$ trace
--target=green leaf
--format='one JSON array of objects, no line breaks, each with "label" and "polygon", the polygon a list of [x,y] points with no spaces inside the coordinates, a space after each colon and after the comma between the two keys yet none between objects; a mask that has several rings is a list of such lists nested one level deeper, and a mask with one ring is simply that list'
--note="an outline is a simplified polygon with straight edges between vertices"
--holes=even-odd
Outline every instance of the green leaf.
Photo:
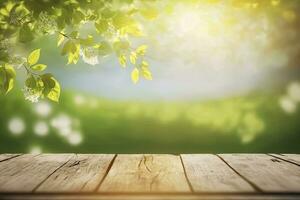
[{"label": "green leaf", "polygon": [[152,74],[149,70],[148,68],[142,68],[142,74],[144,78],[148,80],[152,80]]},{"label": "green leaf", "polygon": [[13,89],[14,85],[15,78],[16,74],[15,70],[11,65],[7,64],[5,64],[3,68],[3,66],[0,66],[0,88],[3,93],[6,94]]},{"label": "green leaf", "polygon": [[6,74],[5,69],[1,64],[0,67],[0,89],[1,93],[6,93],[6,89],[5,91],[4,87],[6,80]]},{"label": "green leaf", "polygon": [[66,64],[72,64],[70,63],[76,64],[78,62],[79,58],[79,52],[74,52],[76,53],[69,53],[68,56],[68,63]]},{"label": "green leaf", "polygon": [[149,64],[147,63],[149,62],[143,61],[141,63],[141,68],[148,68]]},{"label": "green leaf", "polygon": [[62,55],[64,56],[65,55],[69,52],[71,51],[73,43],[71,40],[68,40],[64,45],[62,49],[61,54]]},{"label": "green leaf", "polygon": [[99,55],[104,56],[108,55],[112,53],[112,48],[110,44],[107,42],[103,41],[97,45]]},{"label": "green leaf", "polygon": [[24,25],[20,28],[19,33],[18,40],[23,43],[26,43],[32,41],[34,39],[34,35],[33,35],[32,31],[28,25]]},{"label": "green leaf", "polygon": [[94,40],[93,36],[89,35],[88,36],[88,37],[84,39],[81,38],[80,40],[80,44],[86,46],[93,46],[94,44]]},{"label": "green leaf", "polygon": [[101,12],[101,17],[107,19],[114,17],[116,14],[116,12],[111,10],[112,9],[106,8]]},{"label": "green leaf", "polygon": [[140,10],[141,15],[145,18],[149,20],[153,20],[156,19],[159,13],[157,9],[153,7],[152,8],[150,7],[143,9]]},{"label": "green leaf", "polygon": [[58,37],[57,46],[60,46],[63,42],[65,38],[66,37],[61,34],[59,34]]},{"label": "green leaf", "polygon": [[81,11],[77,10],[73,13],[73,20],[75,24],[79,24],[81,21],[85,19],[85,16]]},{"label": "green leaf", "polygon": [[125,54],[124,56],[123,54],[119,56],[118,59],[121,66],[125,68],[126,66],[126,59],[127,61]]},{"label": "green leaf", "polygon": [[55,102],[58,102],[59,101],[60,93],[61,90],[60,85],[56,79],[52,78],[55,82],[55,87],[51,89],[47,96],[47,98]]},{"label": "green leaf", "polygon": [[118,29],[134,24],[135,21],[130,17],[124,13],[118,13],[113,19],[112,21],[114,26]]},{"label": "green leaf", "polygon": [[124,51],[129,49],[130,45],[131,44],[127,41],[116,41],[113,43],[113,47],[116,52]]},{"label": "green leaf", "polygon": [[139,70],[137,68],[133,68],[135,69],[131,72],[131,78],[133,83],[136,84],[138,82],[139,78]]},{"label": "green leaf", "polygon": [[48,73],[41,76],[43,84],[44,84],[44,88],[43,93],[47,98],[53,101],[57,102],[59,101],[60,93],[60,85],[56,79],[54,78],[52,74],[51,74]]},{"label": "green leaf", "polygon": [[7,78],[6,83],[7,87],[6,88],[6,94],[13,89],[14,85],[14,83],[16,75],[15,69],[11,66],[7,64],[5,64],[6,74],[6,80]]},{"label": "green leaf", "polygon": [[130,61],[132,64],[136,64],[137,56],[138,55],[134,52],[131,52],[130,57]]},{"label": "green leaf", "polygon": [[37,71],[42,71],[46,69],[47,67],[47,65],[43,64],[37,64],[32,66],[31,65],[31,69]]},{"label": "green leaf", "polygon": [[98,33],[102,33],[106,32],[109,26],[107,20],[104,20],[102,19],[100,20],[96,22],[95,21],[95,26]]},{"label": "green leaf", "polygon": [[144,35],[141,29],[138,24],[133,24],[135,25],[128,26],[125,28],[124,29],[125,32],[131,35],[136,37],[140,37]]},{"label": "green leaf", "polygon": [[29,54],[27,61],[30,66],[31,66],[37,63],[39,59],[40,55],[40,49],[37,49],[33,51]]},{"label": "green leaf", "polygon": [[74,39],[77,39],[78,35],[79,37],[79,32],[77,31],[73,31],[72,33],[71,31],[70,37]]},{"label": "green leaf", "polygon": [[136,49],[136,53],[141,56],[144,56],[146,52],[147,48],[147,45],[142,45],[140,46]]},{"label": "green leaf", "polygon": [[27,87],[32,89],[36,88],[37,84],[36,83],[36,78],[35,80],[34,76],[31,75],[26,79],[25,84]]}]

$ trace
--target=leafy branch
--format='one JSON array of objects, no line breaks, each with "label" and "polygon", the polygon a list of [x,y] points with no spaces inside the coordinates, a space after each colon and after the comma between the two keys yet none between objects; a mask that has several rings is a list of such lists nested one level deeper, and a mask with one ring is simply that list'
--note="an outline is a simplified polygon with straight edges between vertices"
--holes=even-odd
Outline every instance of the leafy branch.
[{"label": "leafy branch", "polygon": [[[40,37],[46,35],[58,34],[57,46],[61,46],[61,55],[67,57],[67,64],[77,64],[80,58],[85,62],[91,65],[99,64],[98,59],[112,54],[116,55],[122,67],[132,66],[131,80],[136,84],[141,76],[148,80],[152,80],[152,75],[149,69],[145,56],[147,45],[142,45],[137,48],[132,48],[130,40],[133,37],[140,37],[144,36],[139,19],[138,14],[148,20],[153,20],[158,16],[158,12],[153,3],[142,1],[107,1],[103,0],[91,1],[86,0],[46,1],[20,0],[22,1],[7,0],[0,2],[0,88],[2,93],[6,94],[13,88],[16,75],[15,67],[21,66],[27,71],[27,77],[23,91],[26,99],[35,103],[40,98],[47,98],[57,102],[60,94],[60,85],[52,74],[43,73],[47,66],[44,64],[38,64],[40,53],[40,49],[35,50],[30,53],[28,57],[15,56],[13,45],[26,44]],[[94,24],[94,29],[98,34],[96,38],[90,35],[82,38],[80,34],[81,24],[91,23]]]}]

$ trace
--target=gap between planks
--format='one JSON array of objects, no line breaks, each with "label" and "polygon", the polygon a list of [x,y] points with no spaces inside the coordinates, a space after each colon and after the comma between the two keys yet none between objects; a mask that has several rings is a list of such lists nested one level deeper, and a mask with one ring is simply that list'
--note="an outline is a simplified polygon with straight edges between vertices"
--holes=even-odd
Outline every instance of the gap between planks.
[{"label": "gap between planks", "polygon": [[298,163],[287,158],[283,158],[284,155],[269,154],[266,154],[277,159],[290,163],[296,165],[300,167],[300,163],[299,165]]},{"label": "gap between planks", "polygon": [[57,171],[67,164],[76,154],[73,155],[68,158],[70,159],[67,159],[65,163],[64,163],[60,166],[58,167],[51,173],[42,181],[31,191],[34,192],[47,180],[47,179]]},{"label": "gap between planks", "polygon": [[2,162],[13,159],[14,158],[21,156],[23,154],[5,154],[0,156],[6,156],[4,158],[0,158],[0,162]]},{"label": "gap between planks", "polygon": [[99,183],[95,188],[94,192],[98,191],[102,184],[106,178],[109,172],[113,165],[116,158],[117,158],[118,154],[115,154],[113,158],[109,164],[109,165],[104,175]]},{"label": "gap between planks", "polygon": [[192,185],[187,175],[186,169],[182,158],[181,154],[179,154],[180,159],[183,169],[186,180],[192,193],[194,193],[194,190]]},{"label": "gap between planks", "polygon": [[241,174],[227,162],[219,155],[217,154],[214,155],[216,156],[221,160],[234,172],[245,181],[257,192],[259,193],[263,193],[262,189],[261,189],[254,183]]}]

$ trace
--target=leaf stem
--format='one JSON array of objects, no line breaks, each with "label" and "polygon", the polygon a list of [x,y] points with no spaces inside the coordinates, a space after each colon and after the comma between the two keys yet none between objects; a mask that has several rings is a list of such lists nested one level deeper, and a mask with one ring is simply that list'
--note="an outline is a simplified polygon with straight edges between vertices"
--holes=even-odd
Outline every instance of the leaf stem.
[{"label": "leaf stem", "polygon": [[69,36],[59,31],[58,32],[58,33],[67,38],[71,38]]}]

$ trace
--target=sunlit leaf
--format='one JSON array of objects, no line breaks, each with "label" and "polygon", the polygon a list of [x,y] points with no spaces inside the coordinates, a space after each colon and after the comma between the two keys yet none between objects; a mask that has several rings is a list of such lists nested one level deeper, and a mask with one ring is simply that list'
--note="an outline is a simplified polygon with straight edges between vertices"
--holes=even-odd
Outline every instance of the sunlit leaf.
[{"label": "sunlit leaf", "polygon": [[136,24],[134,25],[132,25],[127,27],[123,29],[125,33],[126,33],[133,36],[138,37],[140,37],[144,35],[140,27]]},{"label": "sunlit leaf", "polygon": [[120,55],[118,58],[119,62],[122,67],[126,67],[126,61],[127,63],[126,59],[127,60],[125,55]]},{"label": "sunlit leaf", "polygon": [[159,13],[157,9],[156,8],[152,8],[148,7],[148,8],[143,9],[142,8],[140,12],[142,16],[149,20],[153,20],[156,19]]},{"label": "sunlit leaf", "polygon": [[148,80],[152,80],[152,74],[149,70],[148,68],[142,68],[142,74],[144,78]]},{"label": "sunlit leaf", "polygon": [[11,65],[7,64],[3,65],[5,66],[0,66],[0,90],[5,94],[6,94],[12,90],[14,86],[14,83],[16,74],[15,70]]},{"label": "sunlit leaf", "polygon": [[138,55],[134,52],[131,52],[130,57],[130,61],[132,64],[136,64],[137,56]]},{"label": "sunlit leaf", "polygon": [[144,56],[146,52],[147,48],[147,45],[143,45],[139,46],[136,50],[136,54],[141,55],[139,56]]},{"label": "sunlit leaf", "polygon": [[38,64],[31,66],[31,70],[32,69],[36,71],[42,71],[46,69],[47,67],[47,65],[43,64]]},{"label": "sunlit leaf", "polygon": [[149,64],[147,63],[149,62],[143,61],[141,63],[141,68],[148,68]]},{"label": "sunlit leaf", "polygon": [[93,36],[89,35],[88,36],[88,37],[84,39],[80,39],[80,44],[86,46],[93,46],[94,44],[94,40]]},{"label": "sunlit leaf", "polygon": [[57,46],[60,46],[63,42],[65,38],[66,37],[61,34],[59,34],[58,37]]},{"label": "sunlit leaf", "polygon": [[45,74],[41,76],[42,80],[44,84],[44,88],[43,93],[47,98],[53,101],[57,102],[59,101],[60,93],[60,86],[58,82],[53,76],[52,74]]},{"label": "sunlit leaf", "polygon": [[102,42],[97,45],[97,47],[99,55],[104,56],[108,55],[112,53],[112,49],[111,45],[107,42],[103,42],[105,41]]},{"label": "sunlit leaf", "polygon": [[29,54],[27,61],[30,66],[36,64],[38,62],[40,55],[40,49],[37,49],[33,51]]},{"label": "sunlit leaf", "polygon": [[137,68],[133,68],[135,69],[131,72],[131,76],[132,82],[136,84],[138,82],[139,78],[139,70]]},{"label": "sunlit leaf", "polygon": [[106,32],[109,26],[107,20],[104,20],[102,19],[96,22],[95,23],[96,31],[97,29],[98,33],[102,33]]}]

